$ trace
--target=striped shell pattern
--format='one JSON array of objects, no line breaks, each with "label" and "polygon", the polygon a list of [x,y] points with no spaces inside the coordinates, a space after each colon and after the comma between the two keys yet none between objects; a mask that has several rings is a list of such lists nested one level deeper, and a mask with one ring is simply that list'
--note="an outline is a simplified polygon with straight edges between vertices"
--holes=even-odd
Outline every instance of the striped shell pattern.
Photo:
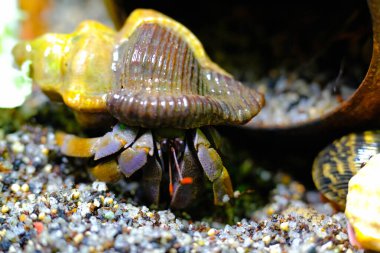
[{"label": "striped shell pattern", "polygon": [[240,124],[246,122],[257,113],[262,104],[261,98],[255,91],[244,86],[229,75],[201,65],[186,42],[168,27],[163,27],[152,22],[139,26],[129,39],[120,45],[116,67],[115,85],[112,95],[108,97],[107,104],[110,113],[121,121],[129,125],[148,127],[164,127],[193,128],[205,125],[230,124]]},{"label": "striped shell pattern", "polygon": [[340,208],[344,209],[346,202],[346,198],[348,191],[348,185],[349,181],[371,157],[380,152],[380,131],[367,131],[359,133],[352,133],[334,141],[319,153],[314,162],[312,172],[314,182],[318,190],[328,199],[337,204]]}]

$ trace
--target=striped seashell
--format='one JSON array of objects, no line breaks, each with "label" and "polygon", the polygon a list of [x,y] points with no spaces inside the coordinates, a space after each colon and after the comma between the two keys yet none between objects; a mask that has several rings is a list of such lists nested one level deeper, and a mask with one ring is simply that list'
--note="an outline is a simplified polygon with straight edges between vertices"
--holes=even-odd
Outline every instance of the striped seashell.
[{"label": "striped seashell", "polygon": [[346,204],[346,198],[348,191],[348,185],[349,181],[371,157],[380,152],[380,131],[364,131],[366,132],[352,133],[336,140],[320,152],[314,161],[312,172],[314,182],[318,190],[328,199],[335,203],[342,209],[344,209]]}]

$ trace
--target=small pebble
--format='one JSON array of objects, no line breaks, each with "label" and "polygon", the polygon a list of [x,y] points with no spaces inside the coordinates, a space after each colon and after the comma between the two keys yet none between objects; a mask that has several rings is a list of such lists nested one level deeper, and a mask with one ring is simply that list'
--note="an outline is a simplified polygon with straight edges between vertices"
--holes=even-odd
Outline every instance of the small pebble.
[{"label": "small pebble", "polygon": [[21,153],[23,152],[25,147],[22,143],[18,142],[14,142],[11,148],[12,148],[12,151],[16,153]]},{"label": "small pebble", "polygon": [[109,220],[111,220],[115,218],[115,216],[114,212],[110,211],[107,211],[104,215],[105,218]]},{"label": "small pebble", "polygon": [[9,208],[7,205],[3,205],[1,209],[1,212],[4,214],[8,212],[9,212],[10,209]]},{"label": "small pebble", "polygon": [[37,232],[37,234],[39,234],[43,231],[44,227],[44,226],[42,222],[34,222],[33,225]]},{"label": "small pebble", "polygon": [[19,217],[20,222],[24,222],[27,218],[28,217],[24,214],[21,214]]},{"label": "small pebble", "polygon": [[45,219],[46,215],[44,212],[40,212],[42,213],[39,213],[38,218],[38,220],[43,221]]},{"label": "small pebble", "polygon": [[284,222],[280,224],[280,229],[286,232],[290,231],[289,230],[289,223],[288,222]]},{"label": "small pebble", "polygon": [[28,192],[29,190],[29,185],[25,183],[21,186],[21,190],[24,192]]},{"label": "small pebble", "polygon": [[272,240],[270,235],[267,235],[263,237],[262,240],[263,241],[265,245],[269,245],[269,244],[271,241]]},{"label": "small pebble", "polygon": [[216,230],[214,228],[210,228],[212,229],[209,229],[207,233],[209,237],[210,236],[214,236],[216,234]]},{"label": "small pebble", "polygon": [[80,193],[78,191],[74,190],[72,194],[72,198],[74,199],[78,199],[80,197]]},{"label": "small pebble", "polygon": [[19,184],[12,184],[11,186],[11,190],[16,193],[20,191],[21,188]]},{"label": "small pebble", "polygon": [[107,205],[112,205],[113,203],[113,198],[106,197],[104,200],[104,203]]},{"label": "small pebble", "polygon": [[31,213],[33,214],[30,214],[30,218],[33,220],[37,220],[38,217],[37,216],[35,213]]},{"label": "small pebble", "polygon": [[95,199],[93,203],[95,207],[100,207],[101,204],[98,199]]},{"label": "small pebble", "polygon": [[107,187],[105,183],[103,182],[102,182],[97,181],[92,184],[92,189],[93,189],[99,192],[103,192],[107,190]]},{"label": "small pebble", "polygon": [[244,253],[248,251],[242,247],[237,247],[236,250],[237,253]]},{"label": "small pebble", "polygon": [[78,245],[80,243],[81,243],[84,237],[82,233],[78,233],[80,234],[75,235],[73,239],[74,243]]}]

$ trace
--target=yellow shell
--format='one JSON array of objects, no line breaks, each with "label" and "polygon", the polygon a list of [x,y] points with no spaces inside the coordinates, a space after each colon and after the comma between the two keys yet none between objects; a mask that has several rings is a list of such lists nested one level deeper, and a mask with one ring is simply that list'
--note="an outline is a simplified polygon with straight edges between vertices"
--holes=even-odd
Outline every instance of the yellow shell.
[{"label": "yellow shell", "polygon": [[[246,123],[259,112],[264,103],[264,99],[262,95],[242,84],[210,60],[198,39],[184,26],[161,13],[151,10],[138,9],[132,13],[121,30],[117,32],[103,25],[93,21],[84,21],[72,34],[47,34],[33,41],[20,43],[14,48],[13,53],[18,65],[29,59],[32,63],[32,78],[50,98],[56,100],[60,99],[77,113],[81,122],[90,125],[99,120],[99,114],[111,115],[126,125],[153,128],[165,127],[187,129],[210,125],[231,124],[235,125]],[[100,120],[101,125],[108,120]]]},{"label": "yellow shell", "polygon": [[85,21],[79,25],[75,31],[71,34],[46,34],[34,40],[20,43],[14,48],[13,53],[17,64],[20,65],[26,60],[32,60],[32,75],[33,79],[49,97],[55,100],[63,99],[66,105],[79,111],[89,111],[94,112],[105,111],[105,107],[104,94],[110,89],[113,76],[111,71],[99,71],[109,69],[112,62],[112,54],[115,37],[115,33],[112,29],[94,21]]},{"label": "yellow shell", "polygon": [[349,182],[349,186],[346,205],[346,209],[345,213],[349,222],[354,230],[357,242],[364,248],[373,250],[380,251],[380,184],[379,180],[380,164],[380,154],[377,154],[369,160],[367,164],[354,176],[353,176]]}]

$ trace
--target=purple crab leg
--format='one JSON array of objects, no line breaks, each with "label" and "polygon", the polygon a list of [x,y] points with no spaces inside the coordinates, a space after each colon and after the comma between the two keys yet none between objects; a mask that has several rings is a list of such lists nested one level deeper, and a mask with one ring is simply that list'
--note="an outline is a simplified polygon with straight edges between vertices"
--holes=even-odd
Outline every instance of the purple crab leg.
[{"label": "purple crab leg", "polygon": [[228,172],[224,166],[220,157],[218,153],[211,145],[204,134],[200,129],[196,129],[196,134],[194,140],[194,145],[200,163],[208,179],[213,183],[214,201],[215,205],[220,205],[224,203],[226,196],[231,198],[233,194],[233,190],[232,186]]},{"label": "purple crab leg", "polygon": [[128,148],[121,153],[118,159],[118,162],[120,170],[127,178],[133,174],[147,164],[148,159],[148,155],[153,156],[154,149],[153,138],[151,132],[147,131],[136,140],[133,145]]},{"label": "purple crab leg", "polygon": [[104,157],[108,156],[117,152],[122,148],[125,148],[131,145],[136,138],[138,132],[138,128],[131,127],[127,127],[122,124],[118,124],[114,126],[113,131],[107,133],[97,141],[93,149],[96,150],[94,160],[97,160]]},{"label": "purple crab leg", "polygon": [[147,202],[145,203],[158,204],[159,200],[160,192],[160,185],[162,177],[162,169],[160,165],[154,156],[154,148],[153,137],[151,131],[147,131],[136,140],[133,145],[128,148],[121,153],[118,159],[119,168],[122,173],[128,178],[138,170],[142,169],[143,173],[142,178],[143,198]]},{"label": "purple crab leg", "polygon": [[113,154],[117,152],[122,148],[131,145],[136,138],[138,132],[138,128],[126,127],[121,124],[116,124],[112,130],[101,137],[91,138],[84,138],[73,135],[60,132],[57,133],[56,136],[57,143],[60,148],[62,153],[68,156],[79,157],[90,157],[94,156],[94,161]]}]

